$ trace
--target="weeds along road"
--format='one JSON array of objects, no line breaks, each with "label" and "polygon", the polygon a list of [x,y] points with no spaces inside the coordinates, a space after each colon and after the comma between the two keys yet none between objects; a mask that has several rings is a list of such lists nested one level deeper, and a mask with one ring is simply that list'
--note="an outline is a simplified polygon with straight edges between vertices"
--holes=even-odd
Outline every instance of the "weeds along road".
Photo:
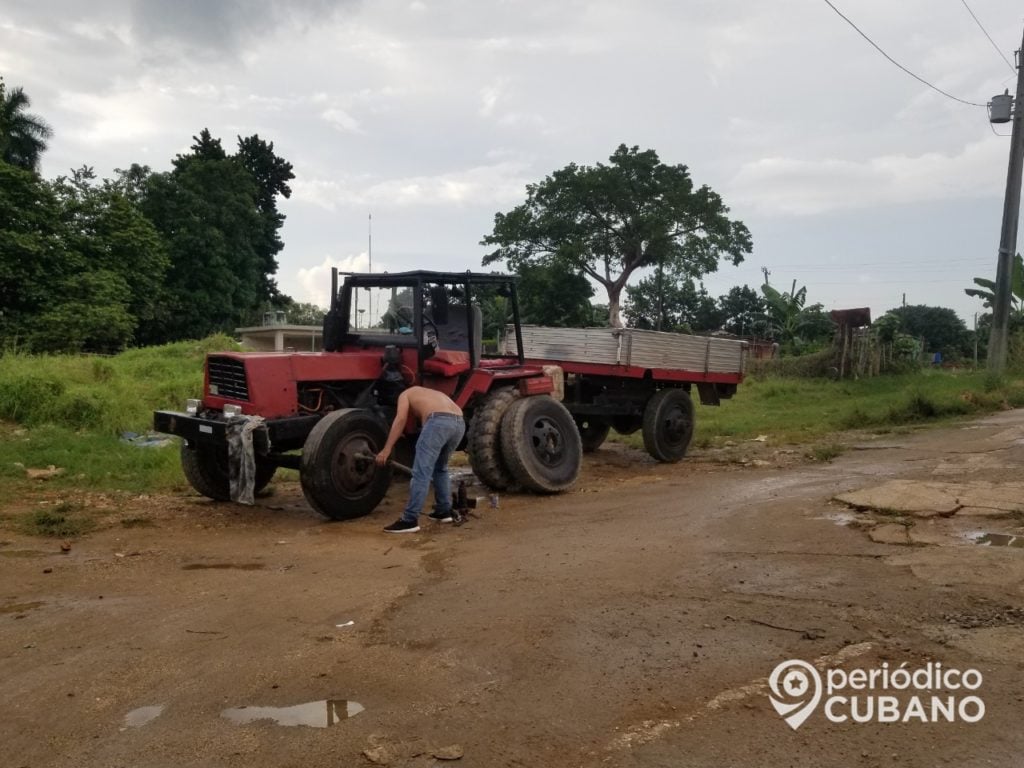
[{"label": "weeds along road", "polygon": [[[351,523],[325,523],[306,507],[296,483],[283,483],[253,510],[183,496],[142,499],[120,515],[150,521],[151,527],[109,527],[76,542],[64,556],[52,540],[7,535],[0,552],[0,743],[8,766],[270,766],[435,765],[435,753],[471,766],[998,766],[1019,764],[1024,735],[1020,727],[1024,649],[1024,550],[1011,546],[978,546],[968,535],[1021,533],[1024,411],[1007,411],[979,421],[905,435],[869,438],[831,463],[741,468],[698,460],[666,467],[615,444],[589,456],[577,491],[557,497],[503,496],[501,505],[461,528],[435,525],[414,536],[384,536],[379,529],[398,512],[406,490],[397,484],[374,515]],[[982,672],[985,715],[979,723],[831,723],[819,710],[795,731],[771,707],[765,678],[788,658],[848,667],[921,666],[930,660]],[[331,727],[282,727],[253,707],[286,707],[329,700]],[[888,490],[898,497],[858,512],[830,500],[839,493]],[[276,714],[328,722],[328,704]],[[942,509],[942,493],[963,494],[987,501]]]}]

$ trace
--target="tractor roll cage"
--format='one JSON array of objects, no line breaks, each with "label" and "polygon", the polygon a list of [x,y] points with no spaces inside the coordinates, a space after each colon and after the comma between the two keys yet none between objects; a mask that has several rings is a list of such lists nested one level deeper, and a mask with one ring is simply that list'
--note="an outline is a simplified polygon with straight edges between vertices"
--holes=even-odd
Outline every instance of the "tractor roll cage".
[{"label": "tractor roll cage", "polygon": [[[329,317],[337,324],[340,339],[347,343],[363,344],[374,339],[374,334],[365,334],[350,329],[351,299],[354,290],[360,288],[413,288],[413,332],[408,340],[390,339],[388,343],[404,347],[416,347],[421,369],[424,357],[423,340],[423,287],[426,283],[460,287],[463,291],[462,301],[464,305],[471,368],[479,367],[480,357],[474,320],[472,285],[498,285],[507,288],[512,310],[518,363],[525,364],[517,289],[517,276],[511,275],[464,272],[440,272],[421,270],[393,273],[359,273],[341,272],[332,267],[331,302]],[[346,276],[343,286],[339,289],[338,274]]]}]

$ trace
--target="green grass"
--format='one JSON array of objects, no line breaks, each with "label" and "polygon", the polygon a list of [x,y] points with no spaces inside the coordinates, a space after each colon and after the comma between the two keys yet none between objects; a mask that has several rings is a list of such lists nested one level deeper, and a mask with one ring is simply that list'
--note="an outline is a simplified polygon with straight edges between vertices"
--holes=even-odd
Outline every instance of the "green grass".
[{"label": "green grass", "polygon": [[16,523],[16,527],[20,532],[31,535],[61,538],[72,538],[80,536],[92,530],[95,526],[94,520],[79,513],[80,511],[75,505],[68,502],[62,502],[52,509],[46,510],[40,510],[18,517]]},{"label": "green grass", "polygon": [[[139,493],[185,487],[175,444],[162,448],[132,446],[120,440],[123,431],[144,432],[152,428],[152,410],[163,408],[183,409],[185,399],[199,396],[202,386],[205,353],[239,348],[231,338],[221,335],[202,340],[127,351],[114,357],[6,354],[0,356],[0,506],[25,497],[80,489]],[[45,468],[52,465],[63,469],[61,474],[46,480],[28,480],[25,468]]]},{"label": "green grass", "polygon": [[[1024,381],[1013,377],[995,379],[983,372],[954,372],[938,370],[925,370],[920,372],[851,381],[786,378],[747,378],[732,400],[723,400],[719,407],[697,405],[697,420],[693,446],[700,448],[714,447],[730,440],[743,441],[767,433],[770,443],[816,443],[845,430],[869,430],[880,433],[905,431],[905,425],[942,422],[953,418],[1024,405]],[[642,444],[640,434],[617,438],[637,447]]]}]

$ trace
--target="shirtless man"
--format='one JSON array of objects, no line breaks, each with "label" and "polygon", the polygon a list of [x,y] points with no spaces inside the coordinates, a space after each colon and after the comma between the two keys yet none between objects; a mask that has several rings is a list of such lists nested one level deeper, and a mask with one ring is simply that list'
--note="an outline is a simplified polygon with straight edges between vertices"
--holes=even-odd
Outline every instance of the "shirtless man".
[{"label": "shirtless man", "polygon": [[402,518],[383,528],[387,533],[413,533],[419,531],[418,519],[432,478],[434,486],[435,506],[429,517],[440,522],[452,522],[451,495],[448,467],[449,458],[460,442],[466,429],[461,410],[450,398],[438,391],[418,386],[414,386],[403,391],[398,400],[397,412],[385,445],[375,458],[378,465],[386,465],[395,444],[403,435],[410,413],[423,425],[417,441],[410,486],[410,496]]}]

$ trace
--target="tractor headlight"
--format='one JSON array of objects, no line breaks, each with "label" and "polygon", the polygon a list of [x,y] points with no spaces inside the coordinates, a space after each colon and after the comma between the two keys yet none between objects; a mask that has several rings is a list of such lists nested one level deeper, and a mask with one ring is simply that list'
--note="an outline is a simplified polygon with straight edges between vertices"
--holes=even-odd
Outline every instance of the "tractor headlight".
[{"label": "tractor headlight", "polygon": [[241,406],[233,404],[225,404],[223,407],[223,415],[228,418],[239,416],[242,414],[242,410]]},{"label": "tractor headlight", "polygon": [[191,415],[196,415],[198,412],[202,402],[198,399],[187,399],[186,404],[186,412]]}]

